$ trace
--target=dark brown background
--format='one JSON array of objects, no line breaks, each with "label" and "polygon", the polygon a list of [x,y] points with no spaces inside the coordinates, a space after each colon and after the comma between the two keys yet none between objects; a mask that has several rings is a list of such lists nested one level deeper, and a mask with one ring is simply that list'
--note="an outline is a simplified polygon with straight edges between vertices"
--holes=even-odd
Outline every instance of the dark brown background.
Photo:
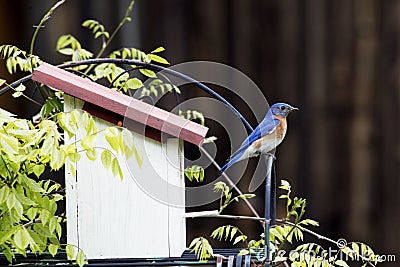
[{"label": "dark brown background", "polygon": [[[312,0],[223,0],[218,1],[208,0],[137,0],[133,14],[133,22],[126,26],[112,47],[132,46],[148,51],[161,45],[167,48],[165,55],[173,64],[193,60],[210,60],[228,64],[244,72],[260,86],[270,103],[284,101],[300,107],[301,111],[289,117],[289,134],[278,150],[277,176],[293,183],[295,194],[308,198],[308,216],[315,218],[321,223],[320,232],[335,239],[360,240],[372,245],[380,254],[396,254],[399,261],[400,233],[400,127],[400,86],[399,82],[400,52],[400,0],[334,0],[330,1]],[[99,43],[91,40],[90,34],[79,26],[84,19],[93,18],[102,22],[111,30],[121,17],[129,1],[99,0],[84,1],[68,0],[39,34],[35,52],[48,62],[57,63],[65,59],[55,53],[56,38],[63,33],[73,33],[88,49],[99,49]],[[55,1],[36,0],[14,1],[0,0],[0,44],[11,43],[28,50],[33,27]],[[20,100],[10,100],[2,95],[1,106],[24,116],[36,110]],[[221,222],[210,221],[189,222],[189,236],[209,235],[211,228]],[[259,211],[263,211],[263,192],[259,192],[259,200],[255,203]],[[10,78],[1,63],[0,77],[12,80],[17,77]],[[248,213],[242,204],[230,213]],[[253,238],[257,237],[258,225],[253,225]],[[220,136],[217,145],[224,145],[224,138]],[[228,155],[219,155],[219,162]],[[382,266],[396,266],[394,262]]]}]

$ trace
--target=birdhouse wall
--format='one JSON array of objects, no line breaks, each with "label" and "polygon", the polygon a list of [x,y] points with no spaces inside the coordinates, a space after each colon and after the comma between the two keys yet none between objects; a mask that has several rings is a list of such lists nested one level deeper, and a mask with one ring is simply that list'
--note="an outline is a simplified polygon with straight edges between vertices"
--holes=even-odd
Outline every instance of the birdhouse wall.
[{"label": "birdhouse wall", "polygon": [[[100,160],[92,161],[83,156],[74,166],[77,175],[73,175],[71,168],[66,168],[67,220],[67,241],[84,250],[89,259],[110,258],[138,258],[161,257],[180,257],[186,246],[185,223],[184,215],[185,205],[183,167],[183,149],[182,142],[175,138],[168,138],[163,144],[132,132],[137,150],[144,163],[140,166],[134,156],[127,160],[122,155],[118,157],[124,176],[123,181],[118,177],[114,177],[111,170],[106,170]],[[83,102],[73,97],[65,96],[65,111],[82,107]],[[96,145],[100,149],[109,148],[108,143],[102,138],[97,138]],[[106,122],[96,118],[97,127],[100,130],[113,125]],[[83,136],[80,132],[73,140],[65,136],[67,142],[75,142]]]}]

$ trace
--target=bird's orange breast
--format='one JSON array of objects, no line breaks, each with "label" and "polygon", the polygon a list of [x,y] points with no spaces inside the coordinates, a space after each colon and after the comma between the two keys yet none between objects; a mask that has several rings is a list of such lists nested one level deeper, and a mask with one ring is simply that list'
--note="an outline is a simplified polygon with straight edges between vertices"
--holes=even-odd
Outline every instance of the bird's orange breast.
[{"label": "bird's orange breast", "polygon": [[278,140],[282,140],[284,137],[286,133],[287,127],[287,123],[286,118],[281,117],[277,116],[273,116],[280,121],[279,125],[277,125],[274,133],[273,133]]},{"label": "bird's orange breast", "polygon": [[269,151],[273,149],[278,145],[279,145],[285,136],[287,128],[287,125],[286,118],[278,117],[279,116],[274,116],[275,118],[279,120],[279,124],[278,124],[273,132],[269,134],[262,137],[254,142],[252,145],[255,149],[260,150],[264,150],[268,152]]}]

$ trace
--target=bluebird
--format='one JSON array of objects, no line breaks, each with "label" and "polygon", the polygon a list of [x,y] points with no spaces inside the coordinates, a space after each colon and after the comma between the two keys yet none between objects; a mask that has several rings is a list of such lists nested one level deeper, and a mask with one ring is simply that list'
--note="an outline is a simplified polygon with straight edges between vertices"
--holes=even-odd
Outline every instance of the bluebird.
[{"label": "bluebird", "polygon": [[274,103],[271,107],[262,121],[244,141],[239,149],[233,154],[228,162],[221,168],[220,172],[222,173],[235,163],[246,158],[255,157],[261,154],[267,154],[279,145],[284,139],[287,129],[287,125],[286,116],[293,111],[299,109],[285,103]]}]

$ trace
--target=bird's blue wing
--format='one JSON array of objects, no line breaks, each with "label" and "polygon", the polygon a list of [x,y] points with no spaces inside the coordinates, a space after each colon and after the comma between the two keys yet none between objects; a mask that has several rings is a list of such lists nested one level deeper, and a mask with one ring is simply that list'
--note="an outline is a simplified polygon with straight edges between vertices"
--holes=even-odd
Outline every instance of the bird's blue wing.
[{"label": "bird's blue wing", "polygon": [[255,141],[266,135],[271,133],[275,130],[276,126],[280,123],[278,119],[274,118],[271,114],[267,113],[266,117],[263,120],[253,131],[243,142],[240,148],[232,155],[230,160],[221,168],[221,172],[223,172],[237,161],[242,155],[247,148]]},{"label": "bird's blue wing", "polygon": [[245,140],[242,144],[240,149],[242,149],[242,147],[246,148],[252,144],[255,141],[266,135],[271,133],[275,130],[276,126],[280,124],[279,120],[267,114],[267,115],[263,120],[254,130]]}]

